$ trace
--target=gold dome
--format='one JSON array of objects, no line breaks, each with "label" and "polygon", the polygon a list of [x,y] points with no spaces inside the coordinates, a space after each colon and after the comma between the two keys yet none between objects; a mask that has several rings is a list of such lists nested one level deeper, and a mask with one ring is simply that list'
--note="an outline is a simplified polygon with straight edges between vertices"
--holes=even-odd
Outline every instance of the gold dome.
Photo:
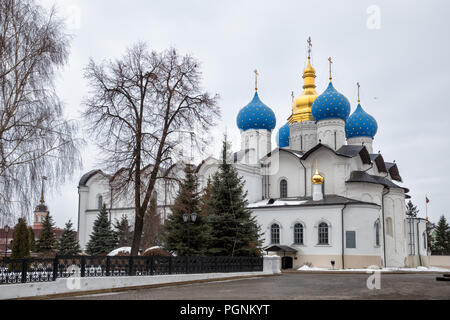
[{"label": "gold dome", "polygon": [[316,167],[316,171],[315,173],[312,177],[312,180],[313,184],[322,184],[324,180],[324,177],[323,176],[319,174],[318,170]]},{"label": "gold dome", "polygon": [[314,101],[318,96],[317,92],[315,90],[316,86],[315,81],[316,76],[315,71],[311,64],[310,57],[308,57],[308,63],[306,68],[304,69],[303,74],[304,83],[303,87],[304,91],[299,97],[297,97],[293,103],[292,110],[292,114],[288,120],[290,125],[295,122],[314,121],[314,119],[311,112],[311,108]]}]

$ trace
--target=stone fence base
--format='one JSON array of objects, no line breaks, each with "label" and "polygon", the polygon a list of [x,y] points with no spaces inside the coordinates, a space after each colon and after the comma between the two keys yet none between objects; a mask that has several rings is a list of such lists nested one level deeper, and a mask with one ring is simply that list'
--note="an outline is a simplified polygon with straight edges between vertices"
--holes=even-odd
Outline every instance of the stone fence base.
[{"label": "stone fence base", "polygon": [[274,257],[264,257],[263,268],[263,272],[250,272],[216,273],[186,274],[166,275],[144,276],[108,277],[87,277],[59,278],[54,281],[4,285],[0,285],[0,299],[11,299],[58,295],[62,294],[73,295],[80,294],[87,291],[92,292],[123,288],[138,288],[189,282],[202,281],[208,281],[244,277],[271,275],[281,273],[281,261],[280,257]]}]

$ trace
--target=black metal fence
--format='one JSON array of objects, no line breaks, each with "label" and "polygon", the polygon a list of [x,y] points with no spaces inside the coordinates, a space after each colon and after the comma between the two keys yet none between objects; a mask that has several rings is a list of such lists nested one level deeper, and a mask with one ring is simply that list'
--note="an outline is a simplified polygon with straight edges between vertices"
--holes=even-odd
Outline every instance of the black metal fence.
[{"label": "black metal fence", "polygon": [[34,258],[26,259],[11,259],[7,258],[0,261],[0,284],[8,284],[34,282],[43,282],[54,281],[58,278],[80,277],[138,276],[148,276],[173,274],[242,272],[263,271],[263,257],[223,257],[217,256],[203,257],[143,256],[134,257],[126,256],[56,256],[55,258],[45,259]]}]

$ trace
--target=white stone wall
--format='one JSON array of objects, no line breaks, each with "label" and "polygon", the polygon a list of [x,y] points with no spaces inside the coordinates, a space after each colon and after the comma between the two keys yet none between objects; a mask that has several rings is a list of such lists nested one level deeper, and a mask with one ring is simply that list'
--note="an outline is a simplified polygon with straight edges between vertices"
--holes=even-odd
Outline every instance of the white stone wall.
[{"label": "white stone wall", "polygon": [[[394,188],[389,190],[389,192],[385,197],[384,204],[385,208],[384,208],[386,235],[385,234],[386,240],[386,266],[391,267],[403,267],[407,265],[407,243],[405,235],[405,222],[406,218],[405,211],[405,198],[403,190],[399,188]],[[389,231],[390,227],[388,225],[392,225],[392,235]]]},{"label": "white stone wall", "polygon": [[258,164],[260,159],[266,155],[271,151],[271,131],[263,129],[250,129],[245,131],[241,130],[241,150],[252,149],[255,151],[247,153],[244,157],[244,163],[252,165]]},{"label": "white stone wall", "polygon": [[310,149],[316,145],[318,140],[317,139],[317,124],[313,121],[306,121],[300,123],[296,122],[290,125],[290,138],[289,142],[290,142],[289,148],[295,150],[306,151]]},{"label": "white stone wall", "polygon": [[373,152],[373,139],[369,137],[353,137],[355,138],[350,138],[347,140],[347,144],[350,145],[364,145],[370,154],[374,153]]},{"label": "white stone wall", "polygon": [[[338,206],[299,207],[291,206],[280,208],[266,208],[254,209],[253,213],[261,227],[262,237],[264,240],[263,247],[269,246],[271,241],[271,226],[275,223],[280,226],[280,245],[285,245],[290,246],[298,250],[297,255],[341,255],[342,251],[342,219],[341,214],[343,205]],[[379,207],[375,206],[361,205],[350,205],[345,208],[344,213],[344,253],[347,255],[381,255],[381,247],[375,245],[375,222],[379,217]],[[318,245],[318,225],[322,222],[328,223],[329,229],[329,245]],[[294,242],[294,224],[301,223],[304,229],[304,241],[303,245],[296,245]],[[345,231],[356,231],[356,249],[349,249],[345,248]]]},{"label": "white stone wall", "polygon": [[334,150],[338,150],[342,146],[345,144],[345,121],[341,119],[328,119],[326,120],[322,120],[317,123],[317,143],[321,142],[323,144],[327,145]]}]

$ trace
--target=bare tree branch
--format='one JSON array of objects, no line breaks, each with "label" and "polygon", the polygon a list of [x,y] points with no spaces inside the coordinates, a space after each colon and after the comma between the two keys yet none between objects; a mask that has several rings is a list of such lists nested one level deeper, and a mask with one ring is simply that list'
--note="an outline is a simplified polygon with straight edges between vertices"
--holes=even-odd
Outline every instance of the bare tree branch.
[{"label": "bare tree branch", "polygon": [[211,96],[200,88],[201,76],[198,62],[190,56],[180,56],[174,48],[160,53],[148,51],[145,44],[139,43],[134,46],[119,60],[97,64],[91,61],[86,69],[85,75],[89,82],[91,89],[90,95],[85,101],[86,109],[83,116],[90,123],[89,128],[103,153],[104,164],[107,169],[119,173],[114,176],[113,186],[115,196],[125,192],[134,194],[135,212],[135,229],[131,255],[136,255],[139,248],[144,220],[157,180],[175,181],[179,179],[173,175],[176,156],[176,150],[181,144],[176,132],[195,132],[199,127],[202,132],[207,132],[219,115],[217,104],[218,96]]},{"label": "bare tree branch", "polygon": [[18,216],[30,218],[32,204],[39,198],[39,183],[42,175],[49,177],[50,188],[56,186],[64,182],[66,176],[70,175],[82,165],[78,148],[83,142],[75,138],[77,131],[76,123],[65,120],[63,116],[63,106],[56,93],[54,85],[54,76],[56,68],[63,66],[68,58],[69,36],[64,33],[64,24],[56,17],[54,8],[49,13],[31,0],[1,0],[0,5],[0,211],[1,223],[13,223],[13,219]]}]

